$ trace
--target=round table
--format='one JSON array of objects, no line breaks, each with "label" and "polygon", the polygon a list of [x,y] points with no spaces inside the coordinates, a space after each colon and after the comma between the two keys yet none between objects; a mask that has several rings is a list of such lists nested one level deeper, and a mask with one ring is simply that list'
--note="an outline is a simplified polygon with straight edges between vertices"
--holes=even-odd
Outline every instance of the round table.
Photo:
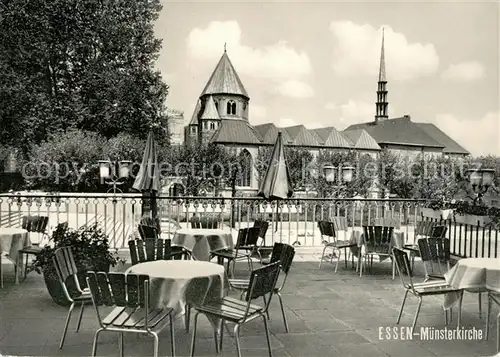
[{"label": "round table", "polygon": [[[484,292],[490,290],[500,293],[500,258],[466,258],[464,259],[460,259],[444,276],[448,284],[454,288],[467,290],[473,292]],[[450,308],[459,298],[459,293],[450,293],[445,296],[444,308]]]},{"label": "round table", "polygon": [[190,260],[160,260],[137,264],[129,268],[125,273],[142,274],[150,276],[150,292],[151,299],[150,303],[151,307],[169,307],[174,309],[176,315],[181,315],[185,313],[185,308],[186,304],[195,306],[201,304],[206,300],[219,299],[223,297],[225,275],[223,266],[214,263]]},{"label": "round table", "polygon": [[225,249],[233,249],[233,240],[231,232],[220,229],[192,229],[186,228],[184,229],[178,229],[175,233],[172,239],[172,246],[179,246],[189,251],[194,259],[202,261],[208,261],[210,258],[210,252]]},{"label": "round table", "polygon": [[[1,255],[6,253],[8,258],[16,264],[18,264],[18,252],[23,248],[30,245],[29,237],[27,230],[21,228],[5,227],[0,227],[0,276],[2,287],[3,285],[3,274],[1,270]],[[15,283],[18,284],[18,274],[16,274]]]}]

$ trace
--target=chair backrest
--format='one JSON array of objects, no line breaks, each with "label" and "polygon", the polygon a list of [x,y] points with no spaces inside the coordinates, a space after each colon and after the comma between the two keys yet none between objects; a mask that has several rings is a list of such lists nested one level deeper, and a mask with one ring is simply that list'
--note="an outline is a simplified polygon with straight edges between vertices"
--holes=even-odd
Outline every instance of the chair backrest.
[{"label": "chair backrest", "polygon": [[135,240],[131,240],[128,242],[131,261],[132,265],[139,263],[150,261],[161,260],[170,260],[172,251],[171,246],[171,239],[137,239]]},{"label": "chair backrest", "polygon": [[29,232],[42,233],[46,233],[46,231],[48,223],[48,216],[23,216],[22,221],[22,228],[25,229]]},{"label": "chair backrest", "polygon": [[92,296],[92,300],[98,317],[99,324],[103,327],[103,321],[100,314],[99,306],[106,306],[129,307],[131,311],[138,307],[144,308],[144,316],[137,316],[138,322],[134,327],[140,327],[147,328],[149,309],[149,277],[145,275],[118,273],[114,272],[110,273],[88,271],[86,280]]},{"label": "chair backrest", "polygon": [[156,228],[152,226],[144,225],[140,224],[138,227],[138,230],[142,239],[144,240],[149,239],[156,239],[158,238],[158,234]]},{"label": "chair backrest", "polygon": [[365,243],[370,251],[378,252],[383,253],[389,253],[389,249],[391,241],[393,235],[394,227],[376,226],[363,226]]},{"label": "chair backrest", "polygon": [[422,261],[427,262],[427,261],[439,263],[449,263],[451,259],[450,247],[450,243],[449,239],[445,238],[434,238],[422,238],[418,240],[418,244]]},{"label": "chair backrest", "polygon": [[396,266],[402,282],[405,288],[409,288],[413,289],[413,284],[412,280],[413,274],[407,253],[404,250],[394,247],[392,251],[395,260]]},{"label": "chair backrest", "polygon": [[201,228],[206,229],[215,229],[219,228],[219,221],[217,217],[203,216],[200,220]]},{"label": "chair backrest", "polygon": [[72,278],[75,284],[76,290],[82,294],[82,290],[78,280],[77,274],[78,272],[73,255],[72,251],[70,247],[63,247],[56,249],[56,250],[52,259],[54,267],[64,294],[71,303],[73,300],[67,288],[66,283],[68,278]]},{"label": "chair backrest", "polygon": [[270,264],[274,263],[279,261],[281,265],[281,269],[286,275],[289,272],[295,253],[294,247],[288,244],[282,243],[274,243],[273,249],[270,260]]},{"label": "chair backrest", "polygon": [[245,244],[247,246],[256,246],[258,242],[258,240],[260,236],[260,227],[248,227],[250,228],[245,228],[248,230]]},{"label": "chair backrest", "polygon": [[334,224],[333,222],[325,221],[319,221],[318,223],[318,227],[322,236],[333,237],[335,237],[335,233]]},{"label": "chair backrest", "polygon": [[238,234],[237,239],[235,246],[235,249],[238,249],[239,247],[246,246],[246,244],[248,233],[248,228],[242,228],[238,230]]},{"label": "chair backrest", "polygon": [[348,230],[348,226],[347,217],[343,216],[333,216],[332,219],[333,224],[335,232],[342,231],[346,232]]},{"label": "chair backrest", "polygon": [[447,226],[443,225],[434,225],[431,230],[429,236],[432,238],[444,238],[446,234],[447,230]]},{"label": "chair backrest", "polygon": [[254,223],[253,227],[258,227],[260,228],[259,237],[263,239],[265,239],[265,236],[267,232],[269,226],[269,222],[264,220],[255,220]]},{"label": "chair backrest", "polygon": [[249,288],[246,295],[245,300],[250,303],[251,300],[270,294],[270,296],[264,309],[267,311],[267,308],[271,299],[272,294],[274,291],[279,274],[280,270],[280,262],[275,262],[252,271],[249,282]]}]

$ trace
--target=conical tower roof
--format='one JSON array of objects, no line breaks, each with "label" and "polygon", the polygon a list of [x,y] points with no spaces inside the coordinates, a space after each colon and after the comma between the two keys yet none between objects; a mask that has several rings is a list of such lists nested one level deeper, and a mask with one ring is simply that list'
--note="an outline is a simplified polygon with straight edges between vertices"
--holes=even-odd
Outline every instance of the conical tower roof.
[{"label": "conical tower roof", "polygon": [[209,96],[209,97],[205,105],[204,111],[200,119],[220,119],[217,109],[213,100],[212,96]]},{"label": "conical tower roof", "polygon": [[211,76],[202,93],[201,96],[209,94],[234,94],[241,95],[247,98],[249,98],[248,94],[242,83],[229,58],[225,50],[222,56]]}]

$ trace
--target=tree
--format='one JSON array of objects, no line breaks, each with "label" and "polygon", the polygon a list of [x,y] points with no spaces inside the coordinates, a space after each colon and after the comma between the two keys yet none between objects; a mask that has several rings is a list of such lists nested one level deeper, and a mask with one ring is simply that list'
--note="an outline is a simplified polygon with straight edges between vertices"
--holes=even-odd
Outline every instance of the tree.
[{"label": "tree", "polygon": [[117,0],[111,1],[89,0],[5,0],[0,27],[0,129],[0,141],[4,144],[21,145],[26,152],[32,143],[37,144],[70,128],[98,132],[108,139],[123,131],[144,139],[152,127],[161,141],[167,136],[161,128],[166,126],[165,103],[168,87],[162,80],[159,72],[154,67],[162,42],[154,37],[154,22],[158,17],[161,6],[159,0]]},{"label": "tree", "polygon": [[22,174],[28,182],[28,188],[62,192],[89,191],[97,191],[100,185],[97,161],[104,159],[104,150],[106,139],[97,133],[78,130],[69,130],[63,135],[49,135],[48,140],[33,146],[32,155],[23,165]]},{"label": "tree", "polygon": [[419,165],[419,162],[414,160],[410,157],[397,154],[385,149],[380,154],[378,160],[379,170],[378,168],[379,176],[378,181],[381,189],[383,189],[391,193],[395,194],[400,198],[411,198],[415,196],[415,191],[419,184],[417,180],[422,179],[414,174],[415,164]]}]

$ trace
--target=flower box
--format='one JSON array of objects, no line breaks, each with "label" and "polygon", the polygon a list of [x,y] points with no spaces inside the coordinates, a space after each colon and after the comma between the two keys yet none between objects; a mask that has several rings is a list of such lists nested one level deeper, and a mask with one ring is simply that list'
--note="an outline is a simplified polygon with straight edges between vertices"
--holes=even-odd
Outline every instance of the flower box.
[{"label": "flower box", "polygon": [[454,219],[455,222],[460,224],[464,224],[471,225],[475,226],[479,224],[481,227],[486,225],[487,224],[491,223],[491,218],[488,216],[483,216],[468,214],[455,214]]},{"label": "flower box", "polygon": [[442,209],[436,210],[431,208],[427,208],[425,207],[420,209],[423,216],[424,217],[439,219],[443,219],[445,220],[452,216],[453,210],[451,209]]}]

